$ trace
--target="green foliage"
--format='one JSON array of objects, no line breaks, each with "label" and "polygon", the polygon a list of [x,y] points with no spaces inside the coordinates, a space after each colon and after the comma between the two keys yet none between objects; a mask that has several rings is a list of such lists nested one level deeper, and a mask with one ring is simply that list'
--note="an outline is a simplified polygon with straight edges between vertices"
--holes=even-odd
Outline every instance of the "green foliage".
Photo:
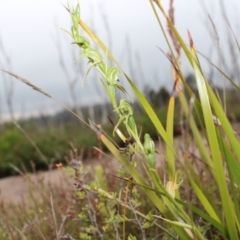
[{"label": "green foliage", "polygon": [[44,156],[48,159],[48,163],[45,163],[41,157],[21,132],[14,126],[8,126],[2,129],[0,137],[0,151],[1,155],[0,160],[0,175],[1,177],[9,175],[16,174],[16,171],[11,167],[14,166],[20,169],[23,167],[28,171],[32,170],[32,163],[34,164],[36,169],[48,169],[49,165],[58,162],[65,162],[69,152],[68,150],[70,143],[81,147],[84,151],[84,156],[85,158],[92,155],[92,147],[97,145],[97,140],[95,134],[89,129],[85,129],[77,124],[70,126],[66,125],[62,126],[56,126],[49,129],[42,129],[37,125],[27,126],[26,129],[32,139],[42,152]]},{"label": "green foliage", "polygon": [[170,98],[170,94],[166,88],[165,87],[161,87],[158,91],[151,89],[145,92],[147,98],[149,99],[152,106],[157,109],[158,108],[162,108],[160,107],[166,106]]},{"label": "green foliage", "polygon": [[[204,170],[209,173],[207,182],[203,182],[198,175],[199,169],[195,170],[190,164],[191,159],[188,154],[183,154],[175,150],[173,137],[175,104],[175,95],[170,96],[165,128],[150,104],[135,84],[120,66],[112,55],[98,38],[85,23],[81,20],[79,12],[79,5],[69,11],[73,20],[73,29],[77,28],[78,23],[96,43],[117,67],[109,67],[104,63],[100,53],[82,43],[78,44],[83,51],[83,57],[87,57],[91,63],[87,73],[94,66],[103,77],[102,82],[114,109],[120,119],[114,129],[126,146],[124,154],[107,137],[101,134],[101,139],[118,161],[125,168],[128,184],[125,192],[128,197],[129,189],[138,186],[143,190],[148,200],[162,215],[153,215],[153,223],[158,219],[163,220],[168,227],[162,230],[169,234],[168,228],[179,239],[206,239],[206,232],[195,223],[194,214],[212,224],[222,234],[224,238],[237,239],[240,232],[240,213],[235,211],[239,206],[239,196],[237,192],[239,180],[230,163],[234,162],[235,167],[239,168],[240,155],[238,150],[240,146],[239,141],[231,126],[221,105],[220,99],[216,95],[204,75],[193,42],[189,33],[190,50],[185,44],[174,25],[172,16],[168,17],[160,1],[149,1],[171,52],[170,60],[173,66],[174,76],[174,86],[173,90],[179,98],[180,106],[186,122],[187,131],[184,136],[182,149],[188,152],[191,137],[188,131],[191,129],[202,163],[210,168]],[[118,103],[115,96],[118,89],[126,94],[126,90],[117,81],[119,72],[123,72],[129,84],[153,125],[166,144],[167,177],[167,183],[163,184],[158,173],[155,169],[154,145],[148,131],[144,136],[144,142],[142,142],[138,133],[133,108],[123,97]],[[192,206],[190,201],[183,205],[182,196],[180,189],[184,179],[178,179],[177,160],[182,158],[181,168],[185,176],[185,180],[193,190],[198,203],[198,207]],[[130,218],[125,208],[130,208],[135,216],[135,221],[139,224],[137,211],[126,196],[123,219],[118,217],[118,221],[123,221],[123,239],[126,239],[126,225]],[[179,58],[181,47],[193,69],[194,75],[189,75],[185,80],[181,71]],[[210,178],[216,185],[216,189],[219,193],[219,199],[222,209],[217,208],[215,198],[203,185],[210,182]],[[174,43],[172,48],[157,11],[156,6],[161,11],[167,22],[171,39]],[[196,126],[200,124],[205,129],[204,133],[207,140],[207,149]],[[145,231],[152,223],[147,222],[140,224],[140,229],[144,239],[146,238]],[[72,34],[74,40],[81,39],[79,32],[75,30]],[[118,128],[122,122],[126,129],[125,136]],[[158,95],[152,93],[152,102],[156,102]],[[148,212],[142,211],[140,213],[147,218]],[[149,176],[149,182],[145,180],[144,175]],[[182,84],[186,87],[186,92],[183,91]],[[133,137],[134,141],[125,141]],[[138,161],[132,160],[137,156]],[[163,91],[161,95],[167,95]]]},{"label": "green foliage", "polygon": [[[74,137],[78,145],[86,143],[92,146],[100,140],[112,154],[119,165],[117,172],[102,166],[98,166],[94,169],[84,167],[78,156],[70,162],[72,166],[65,169],[74,180],[75,194],[61,202],[57,193],[54,201],[60,201],[53,204],[53,191],[43,204],[38,200],[34,200],[34,209],[29,208],[24,211],[27,221],[20,215],[15,219],[16,209],[6,215],[1,215],[0,222],[0,232],[2,239],[13,237],[27,239],[34,239],[37,233],[39,237],[44,236],[44,239],[106,239],[196,239],[200,240],[209,239],[239,239],[240,231],[239,191],[240,185],[239,173],[240,169],[240,144],[239,137],[233,129],[231,125],[219,94],[209,83],[201,67],[193,41],[188,32],[190,47],[185,43],[175,27],[172,16],[168,17],[160,1],[149,1],[167,43],[171,54],[170,60],[174,73],[173,90],[170,96],[163,88],[153,96],[151,104],[101,41],[81,19],[79,3],[75,8],[68,9],[72,19],[71,35],[76,45],[82,49],[82,57],[88,59],[89,67],[86,71],[86,77],[91,69],[95,67],[101,76],[101,81],[118,119],[114,127],[108,128],[107,133],[99,132],[97,142],[95,138],[82,132],[81,127],[70,131],[56,129],[47,135],[41,135],[41,131],[35,131],[38,137],[36,141],[43,151],[47,158],[51,158],[53,146],[62,146],[54,149],[58,154],[60,160],[65,154],[60,149],[66,149],[66,144]],[[23,137],[13,128],[1,135],[2,151],[17,151],[24,150],[24,156],[30,158],[28,149],[24,149],[25,145],[21,145]],[[131,102],[126,99],[128,93],[118,80],[119,73],[123,73],[141,106],[144,111],[144,115],[138,117]],[[186,56],[195,74],[184,78],[181,70],[179,58],[181,48]],[[183,135],[179,141],[173,138],[176,118],[178,122],[180,118],[184,122]],[[154,140],[156,136],[160,137],[164,149],[160,167],[157,163],[160,158],[160,153],[156,152]],[[105,57],[98,51],[91,47],[91,42],[85,37],[80,35],[79,24],[103,52]],[[173,43],[172,47],[161,22],[160,13],[168,23],[168,32]],[[163,102],[168,102],[168,106],[155,111],[152,105],[157,104],[161,94]],[[66,206],[71,206],[73,219],[57,208],[63,204],[66,212]],[[122,92],[123,97],[119,100],[116,96],[116,91]],[[31,229],[25,228],[26,223],[33,222]],[[45,223],[46,219],[53,225]],[[8,142],[17,144],[14,147]],[[229,101],[233,101],[228,94]],[[201,133],[198,126],[202,128]],[[68,192],[65,196],[72,194]],[[107,58],[107,62],[102,61]]]},{"label": "green foliage", "polygon": [[[41,151],[48,160],[47,165],[26,138],[14,125],[7,124],[2,126],[0,137],[0,177],[2,177],[17,174],[17,172],[11,167],[14,166],[20,169],[24,166],[26,171],[32,171],[32,163],[34,164],[36,169],[42,170],[47,169],[50,164],[60,162],[64,163],[69,153],[69,145],[72,144],[83,150],[82,159],[88,159],[94,156],[94,152],[93,147],[99,144],[95,133],[88,128],[86,128],[76,122],[73,122],[44,128],[39,127],[38,123],[33,123],[29,122],[24,122],[23,127]],[[156,130],[153,125],[149,125],[149,118],[139,113],[137,115],[137,124],[140,126],[139,131],[143,130],[149,133],[153,139],[157,139],[158,137]],[[111,136],[114,129],[110,124],[102,127],[105,133]],[[165,121],[167,112],[166,109],[159,109],[159,117]],[[112,139],[120,146],[124,145],[119,137],[116,136]],[[103,145],[103,150],[107,150],[106,149]]]}]

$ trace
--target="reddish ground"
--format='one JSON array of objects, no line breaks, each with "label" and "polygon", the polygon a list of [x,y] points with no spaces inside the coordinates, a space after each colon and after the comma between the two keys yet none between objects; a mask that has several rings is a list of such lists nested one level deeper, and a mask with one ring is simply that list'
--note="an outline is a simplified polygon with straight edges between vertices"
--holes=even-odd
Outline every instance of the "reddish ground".
[{"label": "reddish ground", "polygon": [[[0,198],[2,202],[9,203],[18,203],[24,198],[26,199],[28,196],[30,187],[34,186],[34,193],[37,194],[40,190],[42,182],[45,186],[58,187],[69,187],[73,187],[74,180],[67,175],[62,169],[57,169],[44,172],[39,172],[35,174],[31,174],[20,176],[14,176],[0,179]],[[111,158],[111,156],[108,156],[101,159],[92,159],[87,161],[85,165],[90,165],[93,167],[98,165],[102,165],[109,172],[116,168],[117,164],[116,161]]]}]

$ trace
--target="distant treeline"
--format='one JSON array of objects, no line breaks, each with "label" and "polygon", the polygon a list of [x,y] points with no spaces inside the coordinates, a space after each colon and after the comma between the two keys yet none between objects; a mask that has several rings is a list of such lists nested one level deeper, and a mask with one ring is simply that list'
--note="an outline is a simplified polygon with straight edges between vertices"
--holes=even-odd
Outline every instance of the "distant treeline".
[{"label": "distant treeline", "polygon": [[[74,116],[65,109],[52,116],[42,114],[41,116],[18,121],[19,125],[21,126],[41,152],[41,155],[19,129],[11,122],[5,123],[0,126],[0,177],[16,174],[14,167],[31,171],[33,164],[36,169],[46,169],[58,162],[67,162],[70,158],[74,148],[78,150],[74,154],[80,155],[84,159],[90,159],[97,156],[94,147],[99,147],[100,144],[96,135],[90,128],[86,126]],[[112,138],[117,146],[121,147],[123,143],[117,136],[113,136],[114,125],[118,122],[110,104],[98,104],[92,107],[81,107],[81,112],[86,121],[90,119],[97,124],[101,124],[103,131]],[[164,87],[155,90],[151,89],[144,91],[150,103],[155,110],[157,115],[164,126],[166,125],[167,107],[171,93]],[[237,90],[231,88],[223,89],[218,87],[214,89],[222,102],[226,98],[226,108],[228,117],[233,121],[240,121],[240,97]],[[134,114],[139,131],[143,137],[146,132],[150,134],[151,138],[157,140],[159,136],[155,128],[150,121],[139,104],[136,101],[133,105],[134,109]],[[177,103],[178,99],[176,97],[176,104],[174,122],[174,135],[180,135],[185,126],[184,119],[181,118],[181,112]],[[198,99],[196,87],[194,84],[195,79],[190,76],[187,80],[195,94]],[[199,127],[201,127],[201,115],[199,121]],[[79,110],[75,108],[71,109],[76,112]],[[100,147],[105,150],[104,146]]]}]

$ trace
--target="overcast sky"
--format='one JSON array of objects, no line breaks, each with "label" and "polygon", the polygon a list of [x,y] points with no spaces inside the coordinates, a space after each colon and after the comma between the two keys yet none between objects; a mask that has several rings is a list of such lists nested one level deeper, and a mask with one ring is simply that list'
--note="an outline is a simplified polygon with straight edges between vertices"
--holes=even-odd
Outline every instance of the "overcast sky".
[{"label": "overcast sky", "polygon": [[[67,82],[59,63],[57,44],[60,44],[66,64],[70,72],[74,77],[74,59],[81,55],[76,46],[70,44],[72,40],[61,28],[65,29],[70,31],[70,16],[61,4],[67,5],[67,1],[61,0],[0,0],[0,35],[6,54],[11,60],[11,70],[6,61],[5,56],[0,48],[0,68],[8,69],[32,82],[56,98],[66,103],[71,101]],[[115,56],[129,73],[134,75],[134,80],[138,82],[140,86],[154,87],[164,85],[170,88],[172,85],[170,64],[156,47],[157,46],[167,51],[167,47],[151,8],[148,0],[80,0],[81,10],[81,18],[95,30],[104,43],[110,47]],[[193,37],[198,50],[207,55],[212,45],[206,30],[206,22],[207,18],[199,4],[202,0],[175,0],[176,26],[187,43],[187,28],[191,31]],[[13,99],[14,109],[18,112],[36,111],[57,108],[55,103],[21,83],[13,78],[14,86]],[[84,104],[88,103],[93,104],[100,96],[99,91],[96,87],[96,81],[100,79],[87,79],[85,86],[81,87],[82,76],[80,74],[76,92],[80,103]],[[219,0],[206,1],[206,6],[220,32],[223,23],[218,6]],[[238,0],[228,2],[226,9],[234,30],[239,32],[237,24],[240,4]],[[10,80],[4,79],[0,73],[0,100],[1,114],[5,114],[7,110],[6,103],[6,83],[9,87]],[[187,64],[183,61],[183,71],[187,74],[190,70]],[[106,29],[103,15],[107,21],[110,29]],[[78,1],[72,0],[68,4],[73,5]],[[84,61],[83,70],[87,70],[87,65]],[[163,0],[164,6],[168,5],[169,1]],[[76,53],[74,58],[71,53],[73,49]],[[133,66],[129,65],[129,59],[132,59]],[[128,47],[126,43],[126,38],[129,38]],[[141,71],[137,70],[141,65]],[[225,36],[223,31],[221,36]]]}]

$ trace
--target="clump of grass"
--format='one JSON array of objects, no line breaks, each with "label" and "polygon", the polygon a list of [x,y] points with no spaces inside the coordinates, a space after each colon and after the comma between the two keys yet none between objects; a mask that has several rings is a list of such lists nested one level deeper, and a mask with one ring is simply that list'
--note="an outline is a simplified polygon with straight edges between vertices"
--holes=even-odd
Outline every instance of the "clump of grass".
[{"label": "clump of grass", "polygon": [[29,188],[28,191],[28,196],[23,197],[20,202],[11,203],[11,201],[7,201],[1,200],[0,211],[1,215],[0,220],[0,238],[4,240],[10,239],[14,240],[21,239],[60,239],[68,231],[72,236],[77,237],[78,233],[75,231],[77,227],[74,218],[76,218],[76,212],[80,211],[79,204],[76,200],[75,194],[73,193],[71,181],[66,176],[61,179],[61,183],[54,185],[48,183],[44,183],[43,179],[40,179],[36,177],[32,178],[27,175],[23,176],[28,183]]},{"label": "clump of grass", "polygon": [[[239,232],[239,219],[238,204],[239,198],[238,194],[239,178],[236,169],[240,170],[239,140],[234,132],[218,99],[203,73],[190,32],[188,32],[190,49],[184,42],[174,26],[173,7],[171,3],[169,16],[165,11],[160,1],[150,1],[152,8],[167,42],[171,53],[169,58],[173,67],[175,81],[173,91],[176,92],[193,135],[193,139],[199,152],[201,161],[208,176],[208,181],[202,182],[198,170],[191,165],[192,159],[184,150],[180,153],[174,149],[173,128],[175,97],[174,93],[169,99],[168,112],[165,129],[146,99],[131,79],[120,66],[106,47],[80,18],[79,5],[69,11],[71,15],[73,24],[71,35],[76,43],[83,51],[82,57],[88,58],[90,65],[87,74],[93,66],[98,70],[102,78],[102,82],[112,104],[113,110],[119,116],[119,121],[116,125],[113,134],[117,133],[126,145],[126,152],[122,153],[103,133],[100,138],[124,168],[125,179],[132,188],[140,188],[145,193],[146,197],[162,215],[153,215],[153,222],[159,218],[166,223],[164,230],[169,235],[169,230],[182,239],[206,239],[206,231],[195,220],[194,215],[198,216],[211,225],[224,237],[237,240]],[[125,76],[140,103],[166,145],[166,154],[167,168],[166,183],[162,182],[161,177],[155,168],[155,145],[147,132],[142,143],[134,118],[134,113],[130,103],[124,97],[117,102],[115,90],[120,90],[126,95],[126,91],[118,80],[120,71]],[[180,68],[180,48],[184,51],[191,65],[195,75],[199,97],[199,102],[193,92],[187,85]],[[92,39],[117,67],[109,66],[105,63],[100,53],[91,47],[89,40],[78,33],[79,24]],[[183,185],[183,181],[191,186],[194,195],[199,205],[195,206],[188,202],[181,201],[187,197],[182,195],[180,190]],[[156,10],[157,6],[168,22],[168,31],[173,42],[174,48],[172,48]],[[193,112],[197,113],[205,130],[204,134],[207,141],[207,147],[204,142],[197,127]],[[182,88],[183,83],[186,87],[193,103],[191,109]],[[191,137],[187,132],[181,149],[187,149]],[[212,195],[207,188],[210,180],[216,184],[214,191],[217,195]],[[123,228],[122,239],[126,238],[125,230],[127,214],[123,211]],[[125,208],[130,208],[135,215],[137,210],[132,208],[131,203],[126,196]],[[120,124],[124,125],[127,131],[127,137],[118,129]],[[177,163],[182,157],[181,168],[177,170]],[[149,212],[141,212],[146,219]],[[149,176],[149,182],[145,180],[144,175]],[[130,189],[126,195],[131,194]],[[143,172],[138,169],[143,167]],[[144,231],[141,231],[144,239]],[[215,204],[217,201],[221,206]],[[140,222],[135,218],[136,223]]]}]

